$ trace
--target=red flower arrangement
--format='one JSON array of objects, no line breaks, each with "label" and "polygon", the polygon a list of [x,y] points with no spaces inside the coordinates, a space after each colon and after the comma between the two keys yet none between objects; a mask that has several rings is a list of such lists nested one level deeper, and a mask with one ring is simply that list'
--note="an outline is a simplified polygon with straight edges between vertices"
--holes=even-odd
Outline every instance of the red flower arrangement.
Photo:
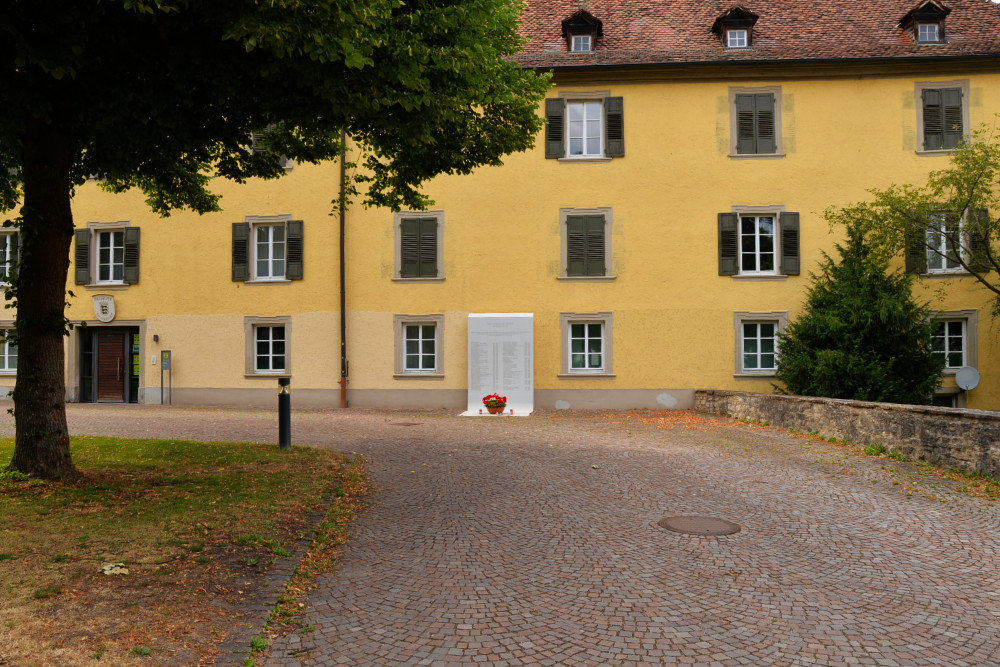
[{"label": "red flower arrangement", "polygon": [[486,396],[483,399],[483,404],[488,408],[503,408],[506,406],[507,400],[506,396],[501,397],[499,394],[494,393]]}]

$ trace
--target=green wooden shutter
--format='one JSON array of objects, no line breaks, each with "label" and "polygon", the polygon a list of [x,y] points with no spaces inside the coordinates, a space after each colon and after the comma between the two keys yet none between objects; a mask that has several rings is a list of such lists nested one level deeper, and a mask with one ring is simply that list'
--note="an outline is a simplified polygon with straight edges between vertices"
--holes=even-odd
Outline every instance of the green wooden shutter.
[{"label": "green wooden shutter", "polygon": [[420,237],[419,242],[419,275],[422,277],[438,277],[437,240],[437,220],[434,218],[422,218],[419,222]]},{"label": "green wooden shutter", "polygon": [[970,212],[969,228],[968,232],[971,255],[970,260],[970,267],[978,273],[988,273],[991,269],[989,258],[989,239],[987,230],[989,229],[989,213],[987,209],[977,209]]},{"label": "green wooden shutter", "polygon": [[419,252],[420,220],[415,218],[410,218],[401,220],[401,234],[400,277],[410,278],[419,276]]},{"label": "green wooden shutter", "polygon": [[756,134],[757,128],[754,95],[746,94],[736,94],[735,99],[737,122],[737,135],[736,148],[738,154],[753,154],[757,152],[757,139]]},{"label": "green wooden shutter", "polygon": [[941,150],[944,146],[944,121],[942,113],[941,91],[937,89],[923,89],[922,94],[923,118],[924,150]]},{"label": "green wooden shutter", "polygon": [[737,275],[739,266],[738,257],[738,216],[734,213],[718,213],[718,233],[719,275]]},{"label": "green wooden shutter", "polygon": [[604,100],[605,138],[605,149],[607,157],[624,157],[623,102],[623,97],[609,97]]},{"label": "green wooden shutter", "polygon": [[549,159],[565,157],[565,100],[557,98],[549,98],[544,101],[547,122],[545,132],[545,157]]},{"label": "green wooden shutter", "polygon": [[249,259],[250,225],[245,223],[232,223],[232,281],[244,281],[249,280]]},{"label": "green wooden shutter", "polygon": [[566,221],[567,247],[567,276],[587,276],[587,218],[580,216],[569,216]]},{"label": "green wooden shutter", "polygon": [[291,280],[301,280],[303,276],[303,220],[291,220],[286,223],[286,263],[285,278]]},{"label": "green wooden shutter", "polygon": [[924,240],[927,232],[922,228],[908,231],[905,238],[906,249],[905,260],[905,272],[910,273],[922,274],[927,272],[927,252]]},{"label": "green wooden shutter", "polygon": [[124,230],[124,263],[123,282],[126,284],[134,284],[139,282],[140,235],[140,228],[136,227],[126,227]]},{"label": "green wooden shutter", "polygon": [[585,220],[586,240],[586,268],[585,275],[592,276],[603,276],[607,275],[605,251],[605,220],[603,216],[587,216]]},{"label": "green wooden shutter", "polygon": [[90,251],[91,231],[88,229],[79,229],[75,231],[75,251],[74,255],[75,263],[75,284],[85,285],[91,283],[90,272]]},{"label": "green wooden shutter", "polygon": [[756,134],[757,138],[756,153],[763,154],[776,153],[775,118],[775,99],[772,93],[754,94],[756,118]]},{"label": "green wooden shutter", "polygon": [[941,90],[943,128],[943,148],[952,149],[957,147],[963,138],[962,92],[960,88],[947,88]]},{"label": "green wooden shutter", "polygon": [[786,275],[800,275],[800,238],[799,213],[785,212],[780,215],[781,253],[781,274]]}]

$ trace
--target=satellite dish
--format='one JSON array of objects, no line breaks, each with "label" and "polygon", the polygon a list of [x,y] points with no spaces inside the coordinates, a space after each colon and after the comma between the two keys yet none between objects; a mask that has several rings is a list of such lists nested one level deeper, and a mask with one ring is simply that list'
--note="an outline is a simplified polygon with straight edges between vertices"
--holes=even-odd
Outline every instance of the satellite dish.
[{"label": "satellite dish", "polygon": [[958,370],[955,377],[957,386],[966,391],[972,390],[978,386],[980,379],[980,375],[976,368],[969,366],[964,366]]}]

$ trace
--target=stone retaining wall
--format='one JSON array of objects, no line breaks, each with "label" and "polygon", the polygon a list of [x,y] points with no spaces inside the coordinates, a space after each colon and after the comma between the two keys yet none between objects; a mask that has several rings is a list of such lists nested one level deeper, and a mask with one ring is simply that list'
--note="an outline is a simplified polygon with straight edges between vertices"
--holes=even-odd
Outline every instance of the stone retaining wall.
[{"label": "stone retaining wall", "polygon": [[716,390],[696,390],[695,395],[695,409],[736,418],[754,420],[802,432],[816,432],[826,438],[833,437],[858,445],[883,444],[890,450],[899,452],[915,460],[927,461],[946,468],[953,468],[1000,478],[1000,412],[868,402],[848,400]]}]

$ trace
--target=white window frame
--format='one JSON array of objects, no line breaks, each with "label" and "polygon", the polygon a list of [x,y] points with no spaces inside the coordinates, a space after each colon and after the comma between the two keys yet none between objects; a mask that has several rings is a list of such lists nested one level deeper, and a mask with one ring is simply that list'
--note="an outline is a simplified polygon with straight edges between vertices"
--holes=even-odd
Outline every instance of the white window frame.
[{"label": "white window frame", "polygon": [[[613,314],[609,312],[596,312],[594,313],[560,313],[561,357],[561,370],[559,377],[563,379],[596,378],[615,378],[613,371]],[[572,325],[601,325],[602,354],[602,365],[601,369],[591,368],[584,368],[576,369],[572,368]]]},{"label": "white window frame", "polygon": [[[9,376],[16,375],[17,371],[17,346],[5,338],[0,346],[0,376]],[[13,329],[13,326],[5,326],[4,331]],[[13,359],[13,366],[10,365]]]},{"label": "white window frame", "polygon": [[[589,159],[604,158],[604,106],[603,99],[567,99],[565,115],[566,121],[566,158],[571,159]],[[583,133],[576,138],[582,141],[583,152],[574,155],[572,146],[574,138],[573,129],[574,122],[582,123]],[[596,123],[598,151],[592,153],[587,151],[589,135],[587,130]],[[571,111],[573,107],[581,108],[583,112],[583,121],[571,121]],[[592,112],[596,108],[597,117],[593,118],[587,117],[588,110]]]},{"label": "white window frame", "polygon": [[[745,311],[734,312],[735,354],[735,369],[734,376],[738,378],[751,378],[774,377],[780,352],[777,335],[786,329],[788,321],[788,315],[786,311],[757,312]],[[774,343],[775,367],[764,369],[749,369],[744,366],[744,343],[743,324],[775,324],[774,335]],[[757,355],[762,354],[758,349]]]},{"label": "white window frame", "polygon": [[[775,213],[739,213],[737,233],[738,239],[739,275],[764,276],[779,275],[780,260],[779,245],[780,241],[779,222],[779,215]],[[760,249],[760,241],[763,236],[760,232],[761,219],[770,218],[773,231],[770,235],[772,246],[771,253],[772,268],[768,270],[761,269],[761,258],[768,253]],[[754,223],[754,232],[753,236],[755,247],[752,253],[744,250],[744,238],[743,225],[744,219],[752,219]],[[753,255],[757,268],[750,270],[744,268],[744,256],[748,253]]]},{"label": "white window frame", "polygon": [[744,28],[726,30],[727,48],[734,49],[741,49],[749,47],[749,31]]},{"label": "white window frame", "polygon": [[[959,254],[968,264],[969,258],[967,250],[966,227],[966,219],[963,215],[958,222],[959,227],[958,236],[961,242],[954,255],[949,251],[947,245],[947,238],[944,233],[944,226],[947,222],[948,214],[944,213],[933,216],[937,226],[928,226],[925,232],[925,248],[926,274],[963,274],[967,272],[958,260]],[[937,237],[937,242],[932,244],[933,237]],[[941,266],[932,266],[932,262]]]},{"label": "white window frame", "polygon": [[[923,44],[930,44],[941,43],[941,25],[937,22],[918,22],[916,25],[916,42]],[[925,37],[924,32],[924,28],[933,29],[933,37],[931,38]]]},{"label": "white window frame", "polygon": [[[736,205],[731,207],[731,212],[737,214],[737,261],[738,273],[731,277],[740,280],[785,280],[789,277],[781,272],[781,216],[788,212],[785,204],[756,206]],[[742,232],[742,217],[771,217],[775,222],[775,242],[774,253],[775,269],[771,271],[744,271],[742,267],[742,249],[743,245]]]},{"label": "white window frame", "polygon": [[2,254],[3,260],[0,264],[0,284],[6,284],[10,282],[9,279],[16,259],[19,253],[18,246],[19,232],[13,231],[9,232],[0,232],[0,254]]},{"label": "white window frame", "polygon": [[[285,222],[263,223],[251,224],[251,236],[252,256],[251,279],[257,281],[284,281],[287,269],[287,228]],[[278,229],[282,230],[283,240],[278,243],[274,239],[274,232]],[[267,229],[267,239],[263,246],[259,242],[259,235]],[[260,272],[258,262],[265,262],[267,266],[267,272]],[[275,246],[280,243],[281,248],[281,257],[276,257]],[[274,264],[281,261],[281,269],[280,273],[274,271]],[[263,247],[266,251],[266,257],[261,257],[260,252]]]},{"label": "white window frame", "polygon": [[[105,229],[95,230],[93,234],[94,248],[94,256],[95,284],[101,285],[108,284],[119,285],[124,283],[125,255],[125,232],[123,227],[115,229]],[[109,254],[107,262],[102,262],[102,254],[106,249]],[[107,268],[109,277],[101,278],[102,268]],[[115,251],[120,251],[120,261],[115,261]],[[115,267],[120,270],[120,277],[114,278]],[[115,235],[120,235],[120,245],[116,244]],[[105,239],[109,240],[108,246],[102,245]]]},{"label": "white window frame", "polygon": [[[393,378],[398,379],[444,379],[444,314],[394,314],[394,369]],[[408,369],[406,365],[406,330],[407,326],[434,326],[435,365],[433,369]]]},{"label": "white window frame", "polygon": [[582,35],[572,35],[570,48],[571,52],[593,52],[593,36],[589,34],[584,34]]},{"label": "white window frame", "polygon": [[[963,366],[969,366],[978,367],[978,311],[974,309],[963,309],[965,310],[939,311],[932,313],[931,319],[932,323],[945,322],[962,322],[963,330],[963,361],[962,366],[948,366],[946,356],[942,374],[946,376],[952,376]],[[944,353],[947,355],[947,345]]]},{"label": "white window frame", "polygon": [[[265,317],[247,316],[244,319],[245,353],[245,377],[274,377],[278,376],[287,377],[291,375],[291,347],[292,333],[290,316]],[[262,370],[257,368],[257,330],[264,327],[272,328],[277,327],[284,327],[284,369],[268,369]]]}]

